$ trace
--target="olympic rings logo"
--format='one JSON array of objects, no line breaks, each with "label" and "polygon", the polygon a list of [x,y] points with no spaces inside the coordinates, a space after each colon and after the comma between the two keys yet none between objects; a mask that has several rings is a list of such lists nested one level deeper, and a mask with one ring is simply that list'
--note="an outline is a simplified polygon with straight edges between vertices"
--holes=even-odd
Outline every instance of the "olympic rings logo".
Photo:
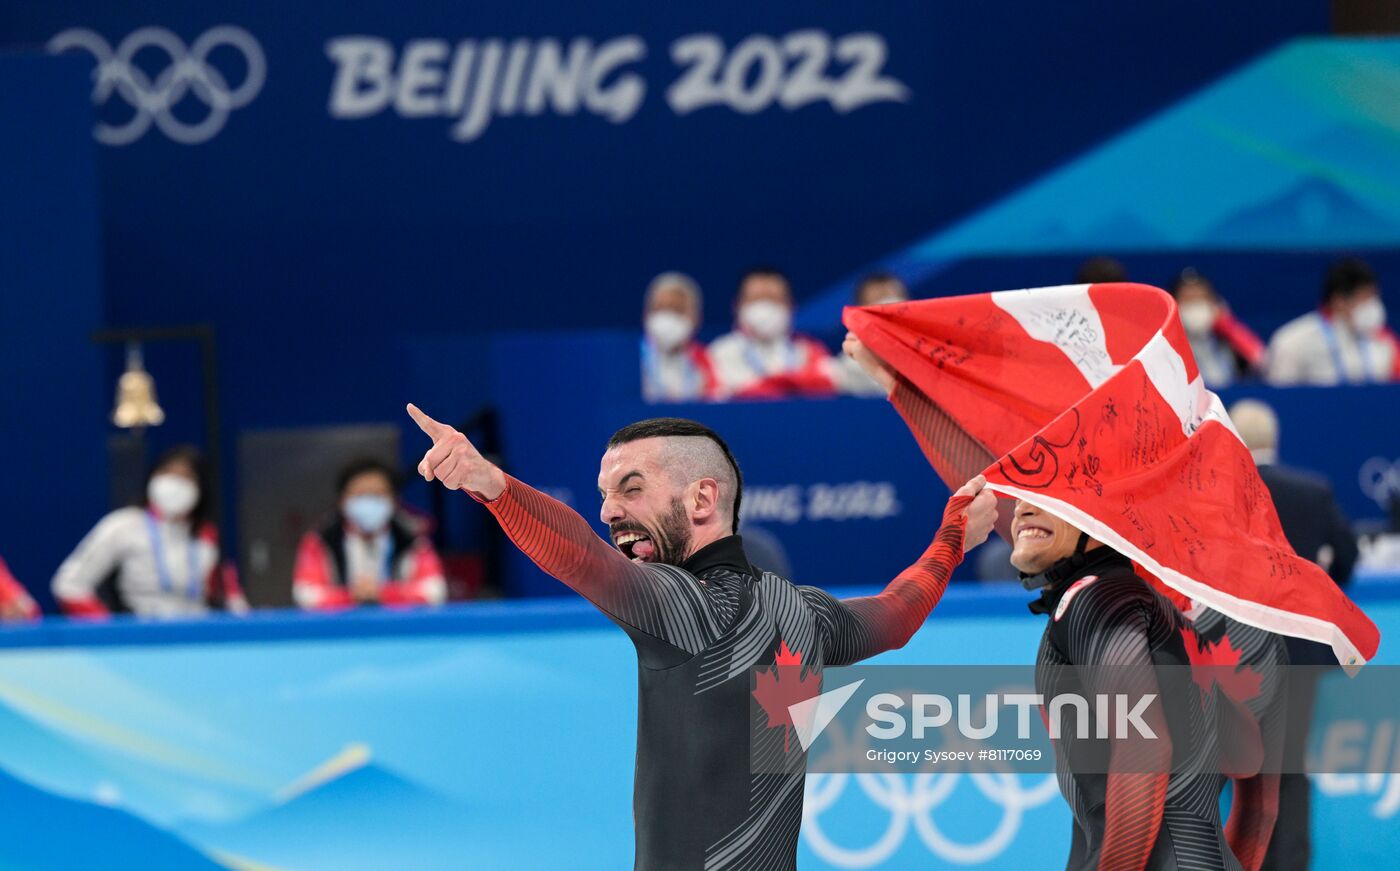
[{"label": "olympic rings logo", "polygon": [[[969,865],[984,863],[1001,855],[1018,835],[1025,812],[1046,803],[1058,794],[1058,784],[1052,773],[1028,788],[1020,775],[1010,772],[975,772],[939,771],[914,774],[880,773],[809,773],[803,807],[802,835],[814,854],[830,865],[846,869],[865,869],[883,864],[901,848],[911,827],[929,852],[950,863]],[[857,847],[839,845],[820,825],[820,816],[837,804],[853,780],[870,802],[890,815],[883,833],[871,843]],[[983,840],[971,842],[957,840],[945,833],[934,819],[933,811],[947,801],[964,778],[989,802],[1000,807],[1002,813],[993,830]],[[848,747],[839,726],[834,722],[826,731],[840,756],[865,752],[859,747]]]},{"label": "olympic rings logo", "polygon": [[[207,141],[220,132],[232,111],[250,103],[264,86],[267,61],[258,42],[245,29],[223,24],[206,31],[187,48],[183,41],[169,30],[159,27],[145,27],[132,32],[113,50],[102,36],[85,28],[68,29],[51,38],[46,49],[52,54],[76,49],[88,52],[96,61],[92,96],[94,104],[105,105],[115,91],[135,111],[131,118],[118,126],[99,122],[94,131],[98,141],[111,146],[129,145],[142,137],[153,123],[172,141],[190,146]],[[245,70],[241,83],[232,88],[222,72],[208,62],[209,54],[222,46],[242,54]],[[132,60],[144,49],[158,49],[170,62],[154,79]],[[192,123],[179,120],[171,109],[191,94],[208,108],[202,119]]]},{"label": "olympic rings logo", "polygon": [[1382,456],[1374,456],[1364,462],[1358,472],[1359,485],[1365,495],[1374,501],[1383,509],[1389,509],[1391,499],[1400,496],[1400,459],[1392,461]]}]

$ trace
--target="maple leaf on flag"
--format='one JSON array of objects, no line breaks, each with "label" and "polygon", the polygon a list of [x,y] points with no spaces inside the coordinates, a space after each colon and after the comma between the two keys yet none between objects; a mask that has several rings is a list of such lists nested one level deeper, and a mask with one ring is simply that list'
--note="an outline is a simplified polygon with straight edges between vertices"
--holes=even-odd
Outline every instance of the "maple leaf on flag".
[{"label": "maple leaf on flag", "polygon": [[[1185,641],[1192,668],[1192,677],[1203,695],[1208,694],[1217,683],[1228,698],[1241,703],[1257,698],[1262,690],[1263,678],[1250,665],[1240,663],[1242,652],[1234,647],[1227,632],[1214,644],[1188,636]],[[1184,636],[1191,630],[1183,630]]]},{"label": "maple leaf on flag", "polygon": [[756,669],[754,696],[766,714],[769,728],[784,728],[784,753],[789,751],[790,731],[794,726],[789,708],[820,693],[822,677],[814,673],[802,674],[801,653],[790,651],[785,641],[781,641],[774,665],[767,669]]}]

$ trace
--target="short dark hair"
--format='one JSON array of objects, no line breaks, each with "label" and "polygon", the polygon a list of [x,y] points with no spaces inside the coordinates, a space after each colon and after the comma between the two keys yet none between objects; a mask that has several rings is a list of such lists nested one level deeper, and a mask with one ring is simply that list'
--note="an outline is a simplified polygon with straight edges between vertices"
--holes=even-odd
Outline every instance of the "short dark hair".
[{"label": "short dark hair", "polygon": [[204,523],[213,521],[214,504],[211,498],[211,473],[209,464],[201,450],[193,445],[187,444],[180,444],[163,451],[147,470],[142,498],[142,507],[149,507],[149,482],[164,468],[176,462],[187,463],[193,470],[198,484],[199,496],[188,517],[191,529],[196,533]]},{"label": "short dark hair", "polygon": [[1329,268],[1324,279],[1322,302],[1329,303],[1340,297],[1349,296],[1362,287],[1378,284],[1375,273],[1365,261],[1355,257],[1349,257],[1334,262]]},{"label": "short dark hair", "polygon": [[390,464],[376,457],[364,456],[350,461],[341,468],[336,478],[336,493],[342,496],[353,479],[367,473],[380,473],[388,480],[391,489],[396,493],[400,487],[399,474],[396,468]]},{"label": "short dark hair", "polygon": [[900,277],[891,272],[885,271],[876,271],[863,276],[856,284],[854,295],[855,304],[862,304],[862,298],[867,288],[878,284],[895,283],[903,287],[904,283]]},{"label": "short dark hair", "polygon": [[1207,277],[1192,267],[1187,267],[1180,272],[1171,282],[1168,289],[1173,297],[1178,296],[1181,289],[1187,285],[1196,284],[1203,286],[1214,296],[1218,296],[1213,285]]},{"label": "short dark hair", "polygon": [[1123,282],[1127,280],[1127,272],[1122,263],[1116,259],[1108,256],[1095,256],[1083,262],[1079,267],[1077,274],[1077,281],[1082,284],[1109,283]]},{"label": "short dark hair", "polygon": [[738,284],[740,290],[749,279],[763,277],[779,279],[790,288],[791,283],[786,274],[776,267],[769,264],[759,264],[748,267],[741,275]]},{"label": "short dark hair", "polygon": [[663,417],[644,420],[625,426],[614,433],[605,447],[610,450],[620,445],[649,438],[686,437],[699,437],[709,439],[718,447],[734,473],[736,482],[733,504],[732,526],[733,532],[738,533],[743,484],[742,472],[729,447],[722,437],[708,427],[694,420],[672,417]]}]

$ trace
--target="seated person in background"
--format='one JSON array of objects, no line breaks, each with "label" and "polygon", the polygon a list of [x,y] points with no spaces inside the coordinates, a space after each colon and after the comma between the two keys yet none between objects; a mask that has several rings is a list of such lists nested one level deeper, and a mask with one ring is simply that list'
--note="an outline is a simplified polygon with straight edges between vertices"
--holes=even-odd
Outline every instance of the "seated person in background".
[{"label": "seated person in background", "polygon": [[[861,306],[887,304],[908,301],[909,292],[902,280],[889,272],[876,272],[863,277],[856,287],[854,305]],[[843,355],[833,358],[831,367],[833,379],[841,392],[849,395],[885,397],[888,392],[861,368],[852,358]]]},{"label": "seated person in background", "polygon": [[40,616],[39,608],[22,585],[13,577],[4,561],[0,558],[0,622],[18,622],[34,620]]},{"label": "seated person in background", "polygon": [[648,287],[644,303],[644,336],[641,348],[643,396],[649,402],[709,400],[718,397],[719,384],[705,348],[693,338],[701,320],[702,299],[698,285],[688,276],[678,272],[668,272],[655,277]]},{"label": "seated person in background", "polygon": [[1122,263],[1114,258],[1106,256],[1095,256],[1083,262],[1078,269],[1076,277],[1077,283],[1084,284],[1107,283],[1116,283],[1128,281],[1126,270]]},{"label": "seated person in background", "polygon": [[1231,314],[1228,306],[1209,281],[1194,269],[1187,268],[1172,282],[1170,290],[1178,305],[1180,319],[1188,338],[1192,351],[1206,385],[1213,389],[1229,386],[1236,379],[1253,375],[1260,371],[1264,363],[1265,347],[1257,335]]},{"label": "seated person in background", "polygon": [[796,395],[828,395],[836,389],[830,374],[830,354],[824,346],[812,338],[795,335],[792,330],[793,301],[789,282],[782,272],[770,267],[755,267],[742,275],[735,306],[737,329],[711,342],[709,353],[724,395],[742,398],[771,398]]},{"label": "seated person in background", "polygon": [[98,617],[113,612],[130,612],[144,616],[167,618],[197,616],[207,613],[214,604],[241,614],[249,608],[233,572],[220,566],[217,531],[209,520],[208,473],[202,454],[192,446],[178,446],[162,454],[148,473],[143,505],[117,509],[104,517],[61,565],[52,581],[53,591],[63,610],[71,616]]},{"label": "seated person in background", "polygon": [[446,599],[446,582],[439,557],[417,522],[398,509],[396,472],[388,465],[376,459],[361,459],[348,464],[338,476],[339,503],[335,520],[320,531],[306,533],[300,542],[294,570],[293,593],[298,606],[311,610],[336,610],[363,604],[406,605],[438,605]]},{"label": "seated person in background", "polygon": [[1274,334],[1269,345],[1268,381],[1277,385],[1302,385],[1332,386],[1344,383],[1382,382],[1400,380],[1400,355],[1395,334],[1386,328],[1386,314],[1375,275],[1367,264],[1358,259],[1350,258],[1335,262],[1326,274],[1322,301],[1319,309],[1287,323]]}]

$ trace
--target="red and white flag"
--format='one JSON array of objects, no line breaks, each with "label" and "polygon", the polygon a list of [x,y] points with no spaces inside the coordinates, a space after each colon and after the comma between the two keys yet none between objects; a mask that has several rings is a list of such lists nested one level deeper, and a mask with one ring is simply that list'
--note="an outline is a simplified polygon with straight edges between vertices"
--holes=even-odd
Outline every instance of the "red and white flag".
[{"label": "red and white flag", "polygon": [[[1250,625],[1330,645],[1342,665],[1356,667],[1373,657],[1379,642],[1379,631],[1318,566],[1296,555],[1284,536],[1270,496],[1219,398],[1204,386],[1170,295],[1139,284],[1095,284],[1000,292],[845,310],[845,324],[905,381],[892,397],[945,482],[953,488],[980,472],[995,492],[1024,500],[1062,518],[1135,561],[1146,572],[1183,595]],[[900,400],[911,387],[923,395],[918,402]]]}]

